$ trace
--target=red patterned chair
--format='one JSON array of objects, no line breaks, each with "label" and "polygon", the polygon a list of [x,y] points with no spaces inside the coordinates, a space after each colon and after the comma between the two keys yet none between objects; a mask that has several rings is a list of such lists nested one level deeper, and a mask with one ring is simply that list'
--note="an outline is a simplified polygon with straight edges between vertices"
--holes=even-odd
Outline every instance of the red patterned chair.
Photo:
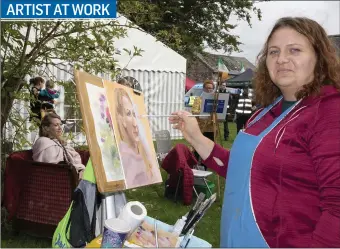
[{"label": "red patterned chair", "polygon": [[[8,220],[13,220],[13,228],[17,231],[23,231],[35,236],[48,237],[52,237],[57,225],[67,211],[70,205],[72,194],[78,183],[78,178],[75,169],[65,164],[55,164],[36,162],[32,160],[32,150],[14,152],[7,157],[4,179],[4,192],[2,204],[8,211]],[[78,151],[81,156],[83,164],[86,165],[89,158],[89,151]]]}]

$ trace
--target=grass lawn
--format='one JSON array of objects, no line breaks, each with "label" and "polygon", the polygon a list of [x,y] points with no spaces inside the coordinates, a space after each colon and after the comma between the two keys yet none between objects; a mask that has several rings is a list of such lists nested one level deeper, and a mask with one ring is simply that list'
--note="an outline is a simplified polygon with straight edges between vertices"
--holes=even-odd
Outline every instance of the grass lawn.
[{"label": "grass lawn", "polygon": [[[176,203],[164,197],[164,183],[160,184],[126,191],[127,200],[132,201],[136,200],[142,202],[145,206],[148,212],[148,215],[169,224],[174,224],[178,218],[186,213],[190,208],[190,206],[185,206],[179,201]],[[221,196],[209,210],[205,216],[198,225],[195,230],[195,235],[211,243],[213,247],[219,247],[220,227],[220,220],[224,189],[224,179],[220,177],[221,191]],[[46,248],[51,247],[51,239],[36,238],[25,234],[14,235],[11,231],[11,224],[7,224],[3,219],[3,213],[2,215],[1,247],[4,248]],[[222,141],[222,146],[229,149],[236,135],[236,127],[234,123],[229,123],[230,134],[229,141]],[[215,183],[215,191],[217,191],[217,178],[215,174],[208,178]],[[172,144],[185,143],[185,140],[174,140]],[[163,180],[167,179],[167,174],[163,169],[162,172]],[[223,123],[220,128],[223,137]]]}]

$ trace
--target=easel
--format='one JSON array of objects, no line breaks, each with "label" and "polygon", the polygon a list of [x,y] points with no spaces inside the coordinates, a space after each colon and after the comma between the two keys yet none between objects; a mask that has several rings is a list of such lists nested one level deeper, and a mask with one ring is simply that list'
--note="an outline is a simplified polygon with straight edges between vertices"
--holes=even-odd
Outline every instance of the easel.
[{"label": "easel", "polygon": [[[97,214],[95,235],[98,236],[103,233],[105,220],[118,217],[127,202],[125,194],[123,191],[119,191],[112,193],[100,194],[101,196],[101,203],[97,207],[96,216]],[[132,83],[132,86],[134,93],[138,95],[142,94],[142,90],[140,85],[138,81],[134,79]]]},{"label": "easel", "polygon": [[118,192],[111,193],[105,194],[100,194],[101,199],[101,203],[95,208],[97,208],[96,213],[96,224],[95,235],[98,236],[103,233],[105,220],[113,218],[117,218],[125,205],[127,202],[126,197],[124,192],[120,191]]},{"label": "easel", "polygon": [[[202,133],[205,132],[206,127],[208,124],[208,123],[212,122],[213,126],[214,139],[214,143],[217,143],[217,137],[219,134],[220,142],[221,146],[222,144],[222,138],[219,125],[219,122],[217,118],[217,110],[219,94],[218,88],[219,89],[222,82],[223,74],[223,72],[218,72],[218,77],[216,90],[214,94],[213,108],[209,118],[202,130]],[[222,197],[221,196],[220,189],[220,178],[218,174],[216,174],[218,192],[218,198]]]}]

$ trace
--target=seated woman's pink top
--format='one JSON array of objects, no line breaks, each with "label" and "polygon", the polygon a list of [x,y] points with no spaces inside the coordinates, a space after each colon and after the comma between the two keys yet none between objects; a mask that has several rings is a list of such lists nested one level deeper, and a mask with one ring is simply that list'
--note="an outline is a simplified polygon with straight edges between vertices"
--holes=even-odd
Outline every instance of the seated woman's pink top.
[{"label": "seated woman's pink top", "polygon": [[[265,239],[270,247],[340,247],[340,92],[332,86],[323,86],[319,96],[305,98],[271,131],[263,139],[254,154],[251,172],[251,194],[254,213],[260,229]],[[229,151],[216,144],[211,154],[203,163],[214,171],[226,178],[229,155]],[[256,123],[245,130],[248,134],[257,135],[272,123],[274,119],[281,114],[281,102]],[[214,158],[220,159],[223,165],[219,165]]]},{"label": "seated woman's pink top", "polygon": [[[39,137],[34,144],[32,148],[33,154],[33,160],[36,161],[50,163],[54,163],[56,164],[62,161],[65,161],[64,149],[60,143],[57,139],[51,139],[47,137]],[[74,150],[74,148],[66,144],[64,147],[70,161],[77,171],[77,172],[81,171],[85,169],[85,167],[82,163],[81,158],[78,152]]]}]

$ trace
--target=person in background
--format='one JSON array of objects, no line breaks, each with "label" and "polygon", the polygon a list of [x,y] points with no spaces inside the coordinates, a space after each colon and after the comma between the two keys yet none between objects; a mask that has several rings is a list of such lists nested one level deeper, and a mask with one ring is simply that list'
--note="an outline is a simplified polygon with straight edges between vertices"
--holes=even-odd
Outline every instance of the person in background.
[{"label": "person in background", "polygon": [[[229,132],[230,134],[228,124],[228,111],[231,105],[231,103],[232,97],[230,93],[229,96],[227,108],[227,112],[225,120],[223,123],[224,123],[224,140],[227,141],[229,137]],[[220,93],[228,93],[228,91],[226,87],[226,82],[222,82],[220,88]]]},{"label": "person in background", "polygon": [[251,116],[253,109],[253,102],[251,98],[249,96],[249,89],[247,88],[245,88],[239,98],[237,106],[235,111],[236,115],[236,122],[237,128],[237,132],[238,134],[240,130],[244,128],[245,125]]},{"label": "person in background", "polygon": [[40,122],[41,118],[41,102],[39,99],[39,94],[43,87],[44,87],[45,81],[42,77],[34,77],[36,78],[31,78],[29,82],[30,82],[30,94],[31,92],[30,108],[32,113],[30,116],[30,121],[35,120],[39,122]]},{"label": "person in background", "polygon": [[81,180],[85,167],[82,163],[79,153],[75,151],[72,147],[66,144],[62,137],[62,125],[61,118],[57,114],[53,113],[48,113],[42,119],[39,131],[39,137],[34,144],[32,148],[34,161],[50,163],[56,163],[65,162],[72,165],[76,170],[78,174]]},{"label": "person in background", "polygon": [[[204,136],[208,138],[212,141],[214,141],[214,130],[213,123],[211,119],[200,119],[198,116],[197,120],[199,124],[200,129],[203,133]],[[199,115],[201,112],[201,108],[202,98],[197,96],[194,100],[191,111],[193,115]],[[214,84],[212,80],[206,80],[203,84],[203,92],[209,93],[213,93],[214,91]],[[194,153],[196,158],[199,159],[199,154],[195,151]],[[203,165],[205,168],[206,169],[206,165]]]},{"label": "person in background", "polygon": [[258,63],[254,81],[256,102],[262,106],[249,121],[244,130],[239,132],[230,150],[225,149],[203,136],[195,119],[187,116],[188,112],[176,112],[169,119],[174,128],[181,130],[185,138],[198,152],[207,166],[226,178],[226,182],[220,229],[220,247],[268,248],[266,247],[293,248],[311,247],[316,248],[340,248],[340,62],[335,48],[322,27],[316,21],[302,17],[285,17],[278,20],[271,31],[258,58]]},{"label": "person in background", "polygon": [[39,101],[40,99],[43,103],[43,107],[44,109],[44,104],[47,109],[54,109],[55,99],[59,98],[60,94],[60,92],[54,89],[55,85],[53,81],[48,80],[47,82],[46,80],[46,88],[41,90],[39,93]]},{"label": "person in background", "polygon": [[132,82],[129,81],[125,78],[121,78],[116,82],[119,84],[129,87],[133,89],[133,85]]}]

